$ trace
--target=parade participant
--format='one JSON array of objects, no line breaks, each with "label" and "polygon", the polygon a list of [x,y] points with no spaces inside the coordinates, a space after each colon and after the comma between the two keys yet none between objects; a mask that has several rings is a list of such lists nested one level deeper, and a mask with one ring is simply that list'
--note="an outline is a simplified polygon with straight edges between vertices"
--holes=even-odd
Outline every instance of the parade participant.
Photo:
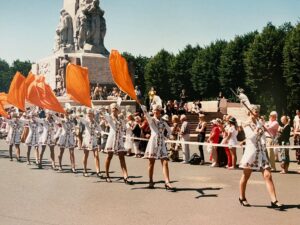
[{"label": "parade participant", "polygon": [[71,169],[73,173],[76,173],[75,164],[75,157],[74,153],[75,143],[75,126],[76,126],[73,120],[71,120],[71,110],[67,109],[65,115],[64,113],[63,118],[60,118],[55,116],[54,119],[61,124],[61,134],[59,135],[58,144],[59,148],[60,146],[60,153],[58,157],[59,163],[59,171],[62,171],[62,159],[64,152],[64,151],[67,147],[69,149],[71,165]]},{"label": "parade participant", "polygon": [[[189,141],[190,139],[190,133],[189,124],[188,124],[186,115],[182,114],[180,117],[181,126],[179,135],[180,137],[180,141]],[[190,152],[189,145],[187,144],[182,144],[183,158],[183,159],[182,163],[189,163],[190,156]]]},{"label": "parade participant", "polygon": [[23,131],[24,122],[19,119],[19,114],[15,112],[16,113],[12,113],[12,119],[8,119],[4,118],[8,126],[8,132],[7,136],[6,141],[9,145],[9,155],[11,162],[13,159],[12,154],[13,146],[15,146],[16,150],[16,158],[19,163],[20,161],[20,147],[22,131]]},{"label": "parade participant", "polygon": [[261,171],[265,181],[267,189],[271,198],[271,207],[276,208],[282,208],[283,205],[279,203],[276,196],[275,187],[273,182],[272,175],[270,169],[270,165],[266,153],[266,143],[264,131],[261,124],[258,121],[259,115],[259,111],[257,106],[251,106],[252,113],[248,112],[249,117],[249,121],[244,126],[244,130],[246,137],[246,144],[245,151],[242,157],[240,164],[240,168],[243,168],[243,174],[240,180],[240,194],[239,201],[242,206],[250,207],[250,205],[246,199],[246,189],[247,183],[250,177],[253,170],[259,170]]},{"label": "parade participant", "polygon": [[[287,116],[282,116],[281,118],[281,122],[283,125],[283,127],[280,127],[279,132],[278,141],[279,145],[283,145],[282,146],[286,145],[290,145],[290,140],[289,142],[290,136],[291,128],[289,124],[289,120]],[[290,159],[289,154],[289,149],[287,148],[283,148],[281,150],[280,148],[281,164],[282,171],[279,173],[284,174],[288,172],[288,171]]]},{"label": "parade participant", "polygon": [[104,151],[106,144],[108,136],[108,135],[110,128],[108,122],[105,120],[103,115],[101,115],[99,116],[101,131],[102,129],[103,134],[101,134],[101,140],[100,147],[100,151],[104,152]]},{"label": "parade participant", "polygon": [[120,113],[119,106],[115,103],[110,104],[111,114],[104,114],[104,118],[108,123],[110,127],[110,131],[109,132],[108,137],[105,148],[108,154],[105,164],[106,174],[106,181],[108,182],[112,182],[109,175],[109,170],[112,157],[113,159],[113,154],[116,153],[118,154],[123,175],[124,183],[127,184],[132,184],[133,182],[128,179],[128,175],[126,163],[125,158],[126,151],[124,147],[123,134],[124,136],[124,121],[122,121],[119,117],[119,111]]},{"label": "parade participant", "polygon": [[127,155],[130,156],[132,155],[133,145],[133,141],[132,137],[133,135],[132,131],[134,123],[134,118],[132,114],[129,114],[127,117],[126,127],[125,134],[126,136],[124,145],[126,152],[127,150]]},{"label": "parade participant", "polygon": [[99,154],[97,149],[98,145],[97,142],[98,136],[96,134],[101,133],[101,129],[97,122],[96,124],[94,112],[92,109],[89,109],[87,113],[87,119],[84,119],[80,117],[76,117],[80,122],[84,124],[85,127],[83,135],[82,149],[84,150],[83,164],[84,168],[84,172],[83,176],[88,177],[87,168],[87,162],[90,150],[91,151],[93,151],[95,161],[96,175],[101,178],[100,169]]},{"label": "parade participant", "polygon": [[[205,138],[206,132],[207,124],[205,120],[205,115],[203,114],[199,114],[199,121],[195,131],[199,133],[198,136],[198,142],[202,143],[205,142]],[[205,161],[203,149],[203,145],[199,145],[199,149],[200,159],[201,157],[200,165],[204,165],[205,163]]]},{"label": "parade participant", "polygon": [[27,152],[27,164],[29,165],[31,164],[30,159],[30,155],[31,149],[33,146],[35,150],[36,164],[37,165],[39,166],[40,162],[39,155],[39,141],[40,131],[40,127],[37,116],[37,113],[33,111],[32,110],[29,114],[29,118],[27,121],[29,132],[27,137],[25,141],[25,143],[28,147]]},{"label": "parade participant", "polygon": [[151,130],[151,134],[145,153],[144,158],[149,159],[149,169],[148,167],[149,175],[149,188],[154,188],[153,175],[154,170],[155,160],[160,160],[163,168],[163,173],[165,181],[165,186],[166,190],[174,190],[170,183],[169,172],[167,147],[165,141],[165,130],[167,130],[168,137],[171,133],[171,130],[169,126],[166,122],[161,119],[161,106],[157,105],[153,105],[153,118],[148,113],[146,107],[142,105],[141,107],[148,121]]},{"label": "parade participant", "polygon": [[[273,146],[277,144],[277,136],[278,132],[279,124],[277,121],[277,112],[273,111],[272,111],[269,116],[269,121],[267,122],[265,126],[267,131],[266,133],[267,143],[266,142],[267,147]],[[275,159],[279,157],[275,157],[275,155],[277,155],[273,148],[268,148],[267,150],[268,154],[269,162],[273,171],[276,171]]]},{"label": "parade participant", "polygon": [[41,124],[42,128],[42,133],[40,134],[39,141],[40,146],[41,144],[42,149],[40,155],[40,162],[39,167],[42,168],[42,161],[44,153],[46,149],[46,147],[48,144],[50,151],[51,165],[53,170],[57,169],[56,168],[55,163],[55,156],[54,149],[56,142],[55,138],[56,130],[56,125],[52,115],[51,115],[50,111],[47,110],[45,113],[46,113],[46,118],[44,119],[40,119],[37,121]]},{"label": "parade participant", "polygon": [[[83,134],[85,128],[82,122],[78,121],[80,122],[76,122],[75,132],[76,140],[76,147],[77,145],[78,149],[81,149],[82,148]],[[76,117],[82,117],[84,112],[83,111],[81,108],[78,108],[76,111]]]}]

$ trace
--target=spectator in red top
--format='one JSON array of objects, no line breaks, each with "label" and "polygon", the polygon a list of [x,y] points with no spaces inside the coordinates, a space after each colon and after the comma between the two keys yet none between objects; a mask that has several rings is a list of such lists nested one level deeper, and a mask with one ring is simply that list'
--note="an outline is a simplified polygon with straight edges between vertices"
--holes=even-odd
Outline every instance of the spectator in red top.
[{"label": "spectator in red top", "polygon": [[[218,121],[217,120],[213,120],[211,121],[212,125],[212,129],[209,136],[208,141],[209,143],[218,144],[221,131],[219,127]],[[213,145],[211,155],[212,161],[212,163],[211,167],[218,167],[218,162],[217,147]]]}]

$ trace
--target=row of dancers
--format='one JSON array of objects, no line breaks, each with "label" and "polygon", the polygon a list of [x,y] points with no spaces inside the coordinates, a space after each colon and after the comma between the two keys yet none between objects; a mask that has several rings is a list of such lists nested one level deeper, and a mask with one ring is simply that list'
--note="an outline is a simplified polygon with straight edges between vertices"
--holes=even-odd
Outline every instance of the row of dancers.
[{"label": "row of dancers", "polygon": [[[110,114],[104,109],[97,110],[89,109],[84,118],[79,114],[75,114],[70,110],[66,108],[66,114],[62,114],[58,115],[49,111],[45,111],[45,118],[39,118],[37,110],[30,110],[25,114],[15,112],[11,114],[11,119],[4,119],[8,126],[8,132],[6,140],[9,145],[9,155],[12,161],[13,147],[15,147],[17,161],[20,161],[20,144],[23,140],[27,147],[27,164],[31,164],[30,159],[31,149],[35,148],[35,155],[37,167],[42,168],[43,156],[48,145],[50,152],[50,156],[53,170],[56,168],[54,147],[57,145],[60,149],[58,157],[58,170],[62,172],[62,161],[65,149],[69,149],[71,165],[71,170],[76,174],[74,150],[76,146],[76,138],[75,131],[80,123],[84,125],[84,129],[80,145],[84,153],[83,162],[84,172],[84,176],[88,176],[87,169],[87,163],[90,152],[93,152],[97,177],[102,177],[100,172],[99,151],[99,138],[103,132],[100,125],[100,118],[104,118],[105,122],[109,125],[109,131],[104,149],[107,153],[105,164],[106,182],[112,182],[109,173],[110,163],[115,153],[119,158],[124,181],[127,185],[134,182],[128,179],[128,173],[125,158],[127,151],[124,146],[124,142],[123,138],[124,134],[125,122],[120,112],[120,107],[114,103],[110,105]],[[153,117],[151,117],[144,106],[142,106],[143,112],[148,121],[151,133],[146,149],[144,157],[149,159],[149,188],[154,188],[153,174],[155,162],[158,158],[162,162],[165,184],[165,188],[169,190],[174,188],[170,184],[167,147],[165,141],[165,134],[169,135],[171,130],[167,122],[161,119],[161,107],[157,105],[153,107]],[[24,131],[24,127],[28,127],[28,133]]]},{"label": "row of dancers", "polygon": [[[118,105],[114,103],[110,105],[110,114],[101,110],[88,110],[86,118],[81,117],[77,115],[73,118],[70,111],[66,109],[66,114],[59,116],[46,111],[46,119],[37,118],[37,113],[30,112],[28,119],[14,113],[11,119],[6,120],[10,128],[8,134],[7,139],[10,157],[12,157],[12,149],[15,145],[17,160],[20,160],[20,145],[23,125],[27,124],[29,131],[28,135],[25,141],[28,147],[27,154],[27,160],[30,164],[30,151],[33,146],[36,150],[36,160],[38,165],[41,166],[43,155],[47,145],[49,146],[51,154],[52,166],[55,166],[54,161],[54,147],[57,141],[60,151],[58,158],[59,162],[59,170],[62,170],[62,158],[65,149],[69,149],[72,171],[76,173],[74,152],[75,144],[75,121],[83,123],[85,127],[83,135],[82,146],[84,153],[84,175],[88,177],[87,170],[87,161],[90,150],[94,154],[97,176],[101,176],[100,172],[99,159],[97,144],[98,135],[102,132],[97,118],[101,115],[109,125],[110,128],[105,148],[108,154],[105,162],[106,182],[112,182],[109,175],[110,163],[115,153],[117,153],[120,161],[121,169],[123,175],[124,183],[129,184],[134,183],[128,177],[128,173],[125,158],[126,151],[124,147],[124,122],[120,116],[120,109]],[[239,201],[242,206],[250,206],[246,198],[246,186],[253,170],[257,170],[261,171],[267,187],[271,200],[271,206],[275,208],[281,208],[284,206],[278,202],[272,177],[270,164],[266,152],[266,140],[264,128],[259,122],[259,109],[253,105],[249,114],[249,120],[243,126],[246,138],[246,143],[245,150],[239,165],[244,171],[240,180],[240,192]],[[149,188],[154,188],[153,172],[156,159],[161,161],[165,183],[166,190],[174,190],[170,182],[167,147],[165,140],[171,135],[171,130],[166,121],[161,118],[161,105],[154,105],[152,109],[153,114],[152,118],[147,111],[146,107],[142,105],[141,108],[149,124],[151,134],[146,149],[144,157],[149,160],[148,172],[149,176]],[[39,155],[38,146],[42,145],[42,150]],[[59,123],[60,129],[56,128]]]}]

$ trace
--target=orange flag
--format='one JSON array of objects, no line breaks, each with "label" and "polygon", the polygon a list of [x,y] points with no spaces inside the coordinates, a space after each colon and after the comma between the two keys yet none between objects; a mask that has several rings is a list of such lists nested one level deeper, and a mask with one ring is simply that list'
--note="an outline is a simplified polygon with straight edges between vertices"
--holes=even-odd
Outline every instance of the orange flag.
[{"label": "orange flag", "polygon": [[[39,76],[35,78],[33,82],[29,83],[28,87],[27,88],[27,93],[26,97],[29,102],[44,109],[48,109],[57,112],[61,113],[65,113],[64,109],[62,107],[58,101],[50,86],[49,85],[45,83],[45,77],[43,76]],[[32,76],[29,80],[29,81],[33,79],[32,78],[36,77],[33,75]]]},{"label": "orange flag", "polygon": [[88,76],[88,70],[87,68],[76,65],[69,63],[66,70],[66,88],[67,92],[71,99],[86,106],[91,107],[90,88],[90,84]]},{"label": "orange flag", "polygon": [[121,90],[127,94],[133,99],[139,102],[136,95],[131,77],[128,70],[128,66],[126,60],[121,56],[117,50],[112,50],[110,56],[109,60],[110,62],[110,67],[113,78],[113,79],[116,84],[120,89]]},{"label": "orange flag", "polygon": [[30,71],[25,81],[25,88],[26,98],[27,96],[27,91],[30,84],[35,81],[36,78],[37,80],[37,76],[36,76],[31,72]]},{"label": "orange flag", "polygon": [[26,78],[19,72],[17,72],[14,77],[11,83],[7,99],[9,103],[15,106],[20,109],[20,110],[25,111],[25,87],[24,82]]},{"label": "orange flag", "polygon": [[8,114],[5,110],[1,102],[0,103],[0,115],[6,117],[7,119],[8,115]]},{"label": "orange flag", "polygon": [[7,94],[3,92],[1,92],[0,95],[0,102],[4,107],[9,104],[7,100],[8,94]]}]

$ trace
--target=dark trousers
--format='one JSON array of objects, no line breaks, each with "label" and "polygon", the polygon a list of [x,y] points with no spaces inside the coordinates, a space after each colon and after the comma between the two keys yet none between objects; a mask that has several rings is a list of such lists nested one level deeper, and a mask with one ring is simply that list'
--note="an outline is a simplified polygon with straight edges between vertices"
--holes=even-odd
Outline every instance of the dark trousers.
[{"label": "dark trousers", "polygon": [[[205,133],[199,133],[198,136],[198,142],[203,143],[205,140]],[[204,158],[203,145],[199,145],[199,151],[201,160],[205,161],[203,160],[205,160]]]}]

